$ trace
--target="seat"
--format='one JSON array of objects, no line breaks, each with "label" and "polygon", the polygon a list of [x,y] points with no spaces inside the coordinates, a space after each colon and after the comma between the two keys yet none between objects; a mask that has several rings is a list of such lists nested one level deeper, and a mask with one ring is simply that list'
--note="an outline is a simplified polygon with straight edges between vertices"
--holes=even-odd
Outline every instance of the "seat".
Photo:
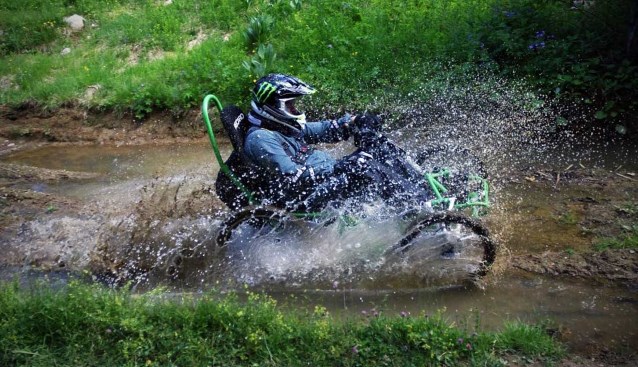
[{"label": "seat", "polygon": [[[253,198],[259,201],[263,196],[263,188],[267,186],[268,179],[262,170],[258,169],[244,157],[243,150],[243,143],[245,135],[248,129],[248,123],[244,113],[239,107],[232,105],[228,105],[222,109],[220,116],[222,124],[227,133],[233,147],[233,151],[230,156],[224,163],[230,170],[236,179],[252,194]],[[237,210],[250,204],[248,196],[244,190],[235,183],[231,177],[220,170],[217,176],[215,186],[215,190],[219,198],[232,210]]]}]

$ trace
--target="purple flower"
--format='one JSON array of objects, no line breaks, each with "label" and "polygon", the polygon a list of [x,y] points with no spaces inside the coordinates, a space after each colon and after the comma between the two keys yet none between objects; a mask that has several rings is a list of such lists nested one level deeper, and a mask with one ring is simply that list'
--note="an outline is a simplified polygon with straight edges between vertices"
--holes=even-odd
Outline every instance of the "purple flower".
[{"label": "purple flower", "polygon": [[356,354],[355,355],[359,353],[357,346],[356,345],[352,347],[351,350],[352,354]]},{"label": "purple flower", "polygon": [[504,14],[507,18],[510,18],[516,15],[516,13],[512,11],[505,11]]},{"label": "purple flower", "polygon": [[361,313],[362,315],[367,317],[368,316],[368,312],[366,310],[362,310]]},{"label": "purple flower", "polygon": [[469,351],[473,350],[472,349],[472,345],[469,343],[466,344],[466,349]]},{"label": "purple flower", "polygon": [[545,31],[543,30],[539,30],[541,31],[537,31],[535,35],[536,35],[536,38],[544,38],[545,36]]},{"label": "purple flower", "polygon": [[545,46],[545,42],[542,41],[542,42],[530,44],[528,47],[528,49],[534,51],[538,49],[546,47]]},{"label": "purple flower", "polygon": [[402,311],[400,314],[400,316],[404,318],[410,316],[410,313],[405,311]]},{"label": "purple flower", "polygon": [[457,340],[457,344],[462,344],[464,341],[464,339],[462,338],[458,338]]}]

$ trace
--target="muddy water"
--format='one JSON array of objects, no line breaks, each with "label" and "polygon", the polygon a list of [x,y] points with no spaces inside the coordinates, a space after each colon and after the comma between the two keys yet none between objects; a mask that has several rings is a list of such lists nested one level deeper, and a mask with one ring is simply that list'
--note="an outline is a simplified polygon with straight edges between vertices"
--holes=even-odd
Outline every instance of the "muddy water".
[{"label": "muddy water", "polygon": [[[2,157],[2,161],[52,169],[101,173],[97,179],[54,183],[26,182],[16,183],[16,187],[71,197],[99,209],[98,213],[64,230],[65,241],[84,228],[91,228],[97,232],[97,243],[78,236],[85,244],[75,246],[73,250],[85,256],[99,246],[116,246],[125,242],[142,246],[132,250],[113,250],[121,256],[135,258],[136,265],[146,268],[159,268],[150,283],[165,283],[177,290],[184,284],[184,291],[203,290],[209,285],[174,279],[170,266],[177,253],[186,249],[197,254],[198,247],[191,244],[213,234],[226,213],[218,201],[206,208],[212,202],[200,196],[203,191],[208,196],[217,168],[207,142],[183,145],[46,147]],[[484,290],[476,288],[430,288],[417,290],[405,289],[361,289],[344,279],[330,283],[296,286],[286,291],[285,283],[272,293],[284,302],[291,296],[303,299],[308,306],[320,303],[339,313],[358,315],[363,311],[377,310],[390,314],[409,312],[412,316],[444,310],[447,317],[471,328],[478,322],[484,328],[497,328],[505,320],[551,320],[561,327],[561,332],[574,347],[584,350],[600,343],[613,347],[633,349],[638,348],[638,295],[627,288],[517,273],[507,269],[489,278]],[[531,182],[497,185],[497,195],[505,199],[491,221],[498,224],[494,234],[505,242],[509,252],[541,252],[550,249],[552,245],[567,242],[576,248],[590,243],[575,226],[570,226],[567,214],[578,215],[578,207],[562,207],[563,212],[544,206],[548,197],[557,198],[557,190],[537,187],[538,191],[530,191]],[[40,244],[50,240],[63,224],[47,225],[47,218],[38,220],[41,235],[21,238],[26,241],[36,237]],[[510,216],[523,216],[531,212],[541,217],[564,216],[564,220],[527,222],[506,220]],[[574,193],[564,189],[560,195],[586,197],[588,193]],[[525,196],[527,208],[516,207],[516,201]],[[214,282],[218,274],[213,271],[205,280]],[[229,145],[222,144],[223,156],[229,155]],[[87,266],[86,262],[77,261],[78,266]],[[193,216],[193,212],[201,212],[201,217]]]}]

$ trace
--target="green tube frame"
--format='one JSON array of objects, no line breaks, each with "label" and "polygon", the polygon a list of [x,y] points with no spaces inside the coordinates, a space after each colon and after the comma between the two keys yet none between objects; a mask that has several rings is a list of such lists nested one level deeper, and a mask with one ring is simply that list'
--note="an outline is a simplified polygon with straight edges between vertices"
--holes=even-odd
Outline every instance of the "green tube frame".
[{"label": "green tube frame", "polygon": [[250,205],[254,205],[257,204],[253,194],[249,189],[245,187],[224,162],[222,157],[213,131],[208,112],[210,102],[211,98],[215,103],[220,115],[220,117],[223,108],[221,102],[215,95],[210,94],[205,96],[202,105],[202,113],[205,125],[214,154],[222,172],[228,176],[231,180],[246,196]]}]

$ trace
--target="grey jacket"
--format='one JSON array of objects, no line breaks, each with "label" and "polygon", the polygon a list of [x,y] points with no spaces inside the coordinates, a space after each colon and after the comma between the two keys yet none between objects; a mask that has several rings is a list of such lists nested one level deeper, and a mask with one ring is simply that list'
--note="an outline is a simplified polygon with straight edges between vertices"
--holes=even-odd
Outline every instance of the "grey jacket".
[{"label": "grey jacket", "polygon": [[309,148],[307,144],[313,144],[323,142],[330,143],[345,139],[338,124],[334,121],[307,122],[300,137],[287,136],[278,132],[254,126],[248,130],[244,143],[244,154],[251,162],[275,175],[281,175],[294,183],[332,174],[336,160],[324,151]]}]

